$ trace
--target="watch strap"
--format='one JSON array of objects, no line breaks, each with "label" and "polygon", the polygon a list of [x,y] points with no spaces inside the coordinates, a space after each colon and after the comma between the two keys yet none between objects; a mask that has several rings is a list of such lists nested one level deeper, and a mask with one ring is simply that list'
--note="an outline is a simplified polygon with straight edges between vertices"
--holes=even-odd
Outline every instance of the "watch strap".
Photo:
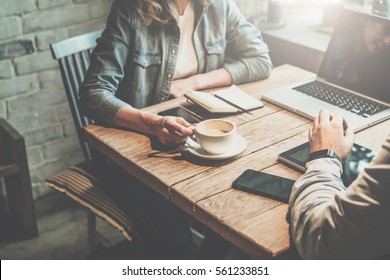
[{"label": "watch strap", "polygon": [[321,150],[310,153],[310,154],[307,161],[308,162],[312,160],[318,159],[321,158],[334,158],[338,160],[342,163],[342,161],[340,158],[333,150],[329,149],[323,149],[325,150]]}]

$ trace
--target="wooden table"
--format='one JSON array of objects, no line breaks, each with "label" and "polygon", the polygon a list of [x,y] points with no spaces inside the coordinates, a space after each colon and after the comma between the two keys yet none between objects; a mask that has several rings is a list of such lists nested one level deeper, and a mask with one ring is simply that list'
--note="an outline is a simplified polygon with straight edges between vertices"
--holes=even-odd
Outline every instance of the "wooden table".
[{"label": "wooden table", "polygon": [[[201,222],[255,258],[272,258],[277,257],[288,251],[290,247],[288,225],[285,218],[288,205],[274,200],[236,190],[231,188],[232,181],[248,168],[263,171],[296,180],[301,174],[277,162],[277,154],[307,141],[308,130],[311,125],[310,121],[266,102],[264,108],[253,111],[253,115],[247,114],[236,115],[225,117],[237,124],[237,131],[247,140],[247,149],[235,158],[222,161],[209,161],[197,158],[189,153],[152,157],[153,150],[150,137],[138,133],[94,125],[89,125],[83,129],[83,137],[93,146],[128,172],[135,176]],[[273,74],[269,79],[240,86],[246,92],[258,98],[265,91],[310,77],[314,74],[289,65],[284,65],[274,69]],[[375,150],[379,149],[380,145],[387,137],[390,120],[356,134],[356,142]],[[154,113],[186,103],[183,97],[143,109],[144,111]]]}]

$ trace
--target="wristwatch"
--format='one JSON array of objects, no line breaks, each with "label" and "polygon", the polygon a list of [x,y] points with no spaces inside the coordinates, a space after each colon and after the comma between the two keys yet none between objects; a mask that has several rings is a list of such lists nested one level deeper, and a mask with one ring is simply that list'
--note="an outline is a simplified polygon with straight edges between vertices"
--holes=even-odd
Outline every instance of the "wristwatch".
[{"label": "wristwatch", "polygon": [[333,150],[329,149],[324,149],[322,150],[317,151],[310,153],[310,154],[307,161],[308,162],[315,159],[324,158],[334,158],[338,160],[342,163],[342,161],[340,158]]}]

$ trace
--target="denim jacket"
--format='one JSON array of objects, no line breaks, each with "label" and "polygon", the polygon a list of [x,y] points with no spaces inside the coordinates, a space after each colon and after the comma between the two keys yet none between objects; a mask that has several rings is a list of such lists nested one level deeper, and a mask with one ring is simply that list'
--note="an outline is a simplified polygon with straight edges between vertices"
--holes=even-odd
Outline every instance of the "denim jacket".
[{"label": "denim jacket", "polygon": [[[80,89],[80,108],[83,114],[98,121],[102,121],[110,125],[115,125],[117,113],[124,105],[129,104],[136,108],[141,108],[168,100],[170,88],[175,68],[180,36],[180,30],[175,20],[166,25],[156,24],[147,27],[136,13],[136,0],[114,0],[107,20],[107,24],[91,56],[91,63]],[[272,65],[268,52],[268,47],[263,41],[259,30],[247,21],[240,12],[233,0],[215,0],[207,7],[203,6],[195,0],[195,19],[193,39],[199,65],[197,73],[204,73],[224,67],[231,75],[233,84],[239,84],[267,78],[270,74]]]}]

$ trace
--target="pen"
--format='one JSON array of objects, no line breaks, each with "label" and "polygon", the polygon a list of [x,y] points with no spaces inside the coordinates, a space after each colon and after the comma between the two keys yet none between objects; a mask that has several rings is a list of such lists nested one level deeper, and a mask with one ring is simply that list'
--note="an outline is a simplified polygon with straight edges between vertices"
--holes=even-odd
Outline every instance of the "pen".
[{"label": "pen", "polygon": [[214,96],[219,99],[236,108],[243,112],[253,115],[252,113],[245,109],[227,100],[220,96],[215,94]]}]

